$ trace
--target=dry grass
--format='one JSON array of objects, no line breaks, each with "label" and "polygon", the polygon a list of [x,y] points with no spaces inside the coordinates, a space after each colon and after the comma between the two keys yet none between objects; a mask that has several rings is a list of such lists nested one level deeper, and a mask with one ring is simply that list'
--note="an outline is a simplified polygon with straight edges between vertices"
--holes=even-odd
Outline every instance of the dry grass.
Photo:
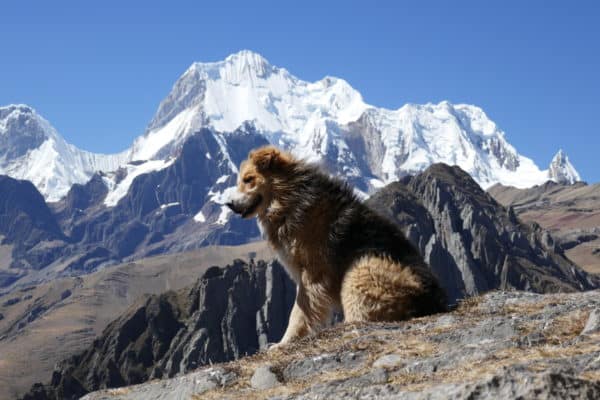
[{"label": "dry grass", "polygon": [[[224,365],[225,368],[234,368],[238,378],[235,384],[225,389],[218,388],[195,397],[205,399],[213,400],[225,398],[257,400],[277,395],[290,395],[304,391],[318,382],[324,383],[361,376],[372,370],[372,365],[374,361],[384,355],[391,354],[397,354],[406,359],[431,356],[439,352],[437,345],[426,340],[420,332],[408,333],[386,329],[395,324],[378,324],[374,326],[367,324],[358,323],[354,324],[343,324],[323,331],[317,335],[269,352],[264,352]],[[320,373],[317,377],[313,376],[287,381],[284,385],[268,390],[257,391],[252,389],[249,383],[252,375],[258,366],[268,363],[282,379],[283,371],[292,361],[320,356],[325,354],[350,353],[365,352],[367,357],[360,367],[353,369],[345,369],[340,364],[341,368]],[[423,323],[425,318],[410,321],[412,323]],[[369,333],[365,335],[363,329],[367,326],[371,326]]]},{"label": "dry grass", "polygon": [[595,370],[597,371],[590,371],[584,372],[581,376],[582,379],[584,379],[592,381],[600,381],[600,370]]},{"label": "dry grass", "polygon": [[535,302],[524,302],[504,304],[503,311],[506,314],[529,315],[536,314],[542,311],[547,307],[557,303],[557,298],[551,295],[547,295]]},{"label": "dry grass", "polygon": [[543,333],[549,343],[558,345],[562,344],[566,341],[572,339],[580,334],[585,326],[590,314],[590,310],[578,310],[567,314],[559,316],[553,320],[549,328],[545,329]]},{"label": "dry grass", "polygon": [[473,315],[475,311],[479,310],[479,306],[481,305],[483,298],[481,295],[476,296],[468,297],[459,301],[457,309],[453,311],[453,313],[460,316]]}]

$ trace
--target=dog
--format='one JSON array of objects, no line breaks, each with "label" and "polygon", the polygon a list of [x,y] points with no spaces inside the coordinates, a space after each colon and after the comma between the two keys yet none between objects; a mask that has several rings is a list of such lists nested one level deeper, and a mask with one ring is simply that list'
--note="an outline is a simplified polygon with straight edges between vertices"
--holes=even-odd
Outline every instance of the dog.
[{"label": "dog", "polygon": [[446,296],[430,269],[414,246],[409,242],[396,225],[369,208],[358,199],[349,185],[324,173],[317,166],[298,159],[274,146],[265,146],[252,151],[240,165],[237,188],[227,204],[231,210],[245,218],[257,217],[259,226],[297,286],[296,297],[284,336],[274,348],[316,332],[329,321],[333,311],[342,310],[345,322],[374,321],[397,321],[446,311]]}]

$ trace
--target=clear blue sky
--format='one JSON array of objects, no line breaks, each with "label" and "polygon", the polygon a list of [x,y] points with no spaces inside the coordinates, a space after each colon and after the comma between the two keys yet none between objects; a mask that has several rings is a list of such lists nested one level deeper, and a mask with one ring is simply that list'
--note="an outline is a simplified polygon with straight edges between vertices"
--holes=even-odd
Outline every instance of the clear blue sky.
[{"label": "clear blue sky", "polygon": [[368,103],[395,109],[407,102],[420,103],[447,100],[478,105],[507,133],[507,139],[544,169],[557,149],[562,146],[586,181],[600,182],[600,127],[600,2],[588,1],[435,1],[293,1],[239,1],[171,1],[160,2],[108,1],[10,1],[0,7],[0,104],[19,102],[32,105],[56,127],[67,140],[84,149],[99,152],[113,152],[125,149],[143,130],[177,78],[194,61],[216,61],[243,48],[260,52],[273,64],[284,67],[303,80],[316,80],[328,75],[342,77],[361,92]]}]

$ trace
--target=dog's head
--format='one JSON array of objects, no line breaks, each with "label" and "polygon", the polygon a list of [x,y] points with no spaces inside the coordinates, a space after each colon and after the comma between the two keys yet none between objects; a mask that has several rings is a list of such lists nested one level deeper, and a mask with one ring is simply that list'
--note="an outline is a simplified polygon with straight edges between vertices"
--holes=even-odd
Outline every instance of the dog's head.
[{"label": "dog's head", "polygon": [[265,213],[269,205],[273,199],[274,191],[274,179],[285,174],[292,164],[293,160],[290,154],[282,151],[273,146],[267,146],[256,149],[250,152],[247,159],[240,164],[237,186],[237,192],[231,198],[227,205],[231,210],[245,218],[249,218]]}]

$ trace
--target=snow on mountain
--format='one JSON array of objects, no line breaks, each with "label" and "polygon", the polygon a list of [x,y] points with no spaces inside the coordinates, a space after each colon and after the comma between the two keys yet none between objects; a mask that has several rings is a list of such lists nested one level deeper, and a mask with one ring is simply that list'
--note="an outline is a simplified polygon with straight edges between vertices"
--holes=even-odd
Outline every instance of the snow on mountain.
[{"label": "snow on mountain", "polygon": [[81,150],[65,141],[50,124],[30,107],[25,105],[10,105],[0,108],[0,174],[5,174],[18,179],[25,179],[31,181],[45,197],[49,201],[56,201],[63,197],[74,183],[86,183],[96,171],[113,171],[128,158],[127,152],[114,155],[96,154]]},{"label": "snow on mountain", "polygon": [[561,148],[554,157],[549,167],[548,176],[550,179],[559,183],[563,183],[572,184],[576,182],[581,181],[581,177],[574,167],[570,162],[568,157]]},{"label": "snow on mountain", "polygon": [[132,159],[161,159],[174,154],[186,137],[204,125],[220,132],[230,132],[244,124],[250,124],[270,142],[281,146],[304,158],[324,163],[332,172],[343,176],[364,192],[372,192],[375,188],[409,174],[418,172],[435,162],[458,165],[469,173],[485,188],[499,182],[509,186],[526,187],[545,182],[549,173],[538,168],[532,160],[520,154],[508,143],[502,130],[477,106],[446,103],[420,105],[408,104],[394,111],[365,104],[359,92],[342,79],[330,77],[314,82],[301,81],[284,69],[273,66],[259,54],[245,50],[227,57],[223,62],[195,63],[180,77],[167,97],[160,105],[145,134],[133,142]]},{"label": "snow on mountain", "polygon": [[484,189],[496,183],[520,187],[529,187],[553,179],[579,180],[579,176],[566,158],[555,158],[550,170],[540,170],[532,160],[520,154],[506,141],[504,132],[477,106],[445,102],[424,105],[408,104],[396,110],[380,108],[365,103],[360,93],[340,78],[327,77],[315,82],[302,81],[284,69],[272,65],[259,54],[244,50],[217,62],[192,64],[177,81],[168,95],[162,102],[144,134],[136,139],[128,151],[114,155],[99,155],[80,150],[64,141],[49,123],[28,107],[20,105],[0,108],[0,171],[13,177],[31,180],[50,202],[61,198],[73,183],[84,183],[96,171],[119,171],[106,174],[104,179],[109,189],[105,204],[112,207],[125,195],[135,176],[169,166],[189,136],[204,127],[213,128],[227,172],[237,174],[237,166],[231,155],[238,152],[227,140],[225,135],[239,129],[256,132],[272,143],[283,147],[308,160],[323,163],[331,172],[347,179],[361,192],[368,193],[405,175],[420,172],[433,163],[440,162],[459,166],[470,174]]}]

